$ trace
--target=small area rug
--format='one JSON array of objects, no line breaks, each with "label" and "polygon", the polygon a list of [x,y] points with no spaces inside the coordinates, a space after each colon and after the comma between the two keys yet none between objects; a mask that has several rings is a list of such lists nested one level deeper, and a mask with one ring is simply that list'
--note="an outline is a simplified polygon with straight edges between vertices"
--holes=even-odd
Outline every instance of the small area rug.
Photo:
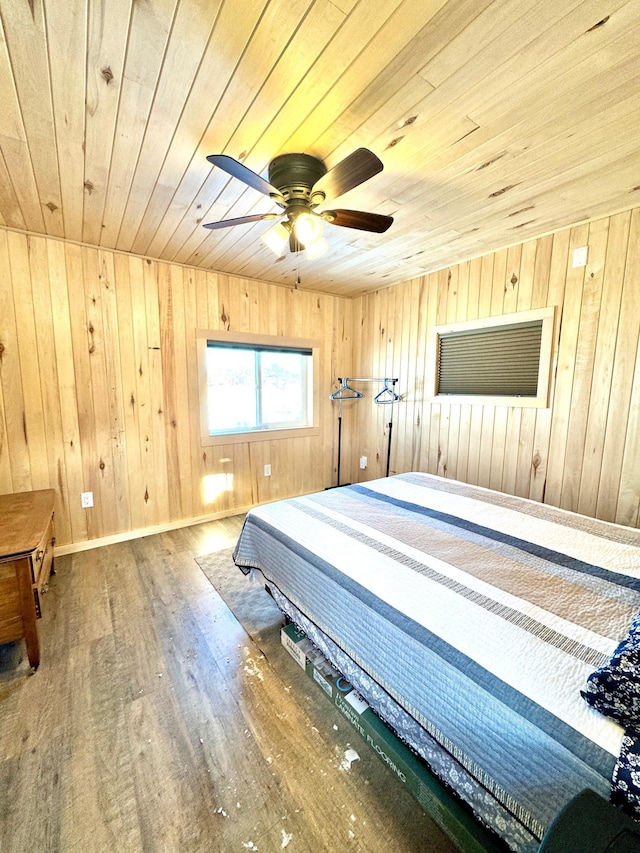
[{"label": "small area rug", "polygon": [[224,549],[195,559],[207,578],[249,635],[259,646],[278,632],[283,622],[283,615],[269,594],[265,590],[260,573],[253,579],[240,571],[234,563],[232,557],[233,549]]}]

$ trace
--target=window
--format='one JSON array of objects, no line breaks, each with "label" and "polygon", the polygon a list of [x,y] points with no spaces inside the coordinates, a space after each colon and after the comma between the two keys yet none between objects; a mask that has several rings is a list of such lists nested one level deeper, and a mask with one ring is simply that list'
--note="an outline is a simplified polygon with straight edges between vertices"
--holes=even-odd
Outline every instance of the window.
[{"label": "window", "polygon": [[436,327],[433,335],[434,384],[433,395],[454,402],[473,402],[485,404],[547,407],[554,310],[550,308]]},{"label": "window", "polygon": [[261,440],[289,435],[289,431],[312,430],[314,421],[314,352],[318,353],[314,342],[273,337],[228,333],[198,332],[201,369],[201,399],[202,439],[205,444],[239,441]]},{"label": "window", "polygon": [[312,401],[310,395],[312,384],[312,350],[275,349],[264,347],[253,347],[209,341],[207,345],[208,405],[209,434],[309,427],[312,416]]}]

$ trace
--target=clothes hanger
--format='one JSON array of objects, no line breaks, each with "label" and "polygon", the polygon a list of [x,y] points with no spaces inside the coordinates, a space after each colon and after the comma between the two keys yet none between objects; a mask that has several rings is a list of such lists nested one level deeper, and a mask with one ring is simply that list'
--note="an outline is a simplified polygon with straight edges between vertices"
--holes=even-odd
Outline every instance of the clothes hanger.
[{"label": "clothes hanger", "polygon": [[[374,402],[380,404],[391,404],[400,399],[399,395],[395,393],[393,386],[397,380],[386,378],[384,380],[384,387],[374,398]],[[390,382],[393,387],[388,387]]]},{"label": "clothes hanger", "polygon": [[336,400],[355,399],[363,397],[363,394],[355,389],[348,385],[348,378],[338,378],[341,384],[339,389],[331,394],[329,399]]}]

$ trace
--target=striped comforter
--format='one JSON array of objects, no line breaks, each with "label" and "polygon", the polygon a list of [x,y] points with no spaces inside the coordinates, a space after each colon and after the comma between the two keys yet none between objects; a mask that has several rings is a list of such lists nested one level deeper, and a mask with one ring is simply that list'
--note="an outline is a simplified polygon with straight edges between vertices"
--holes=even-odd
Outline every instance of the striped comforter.
[{"label": "striped comforter", "polygon": [[[500,834],[514,851],[533,851],[546,826],[566,801],[585,786],[608,796],[611,773],[621,746],[622,728],[587,706],[579,692],[589,674],[606,662],[640,608],[640,531],[602,522],[525,500],[421,473],[409,473],[263,506],[249,512],[233,557],[240,568],[258,567],[275,588],[283,607],[323,642],[342,671],[354,664],[360,674],[345,672],[373,703],[466,799],[483,822]],[[430,744],[425,745],[413,731],[416,721]],[[369,682],[380,688],[383,698],[374,696]]]}]

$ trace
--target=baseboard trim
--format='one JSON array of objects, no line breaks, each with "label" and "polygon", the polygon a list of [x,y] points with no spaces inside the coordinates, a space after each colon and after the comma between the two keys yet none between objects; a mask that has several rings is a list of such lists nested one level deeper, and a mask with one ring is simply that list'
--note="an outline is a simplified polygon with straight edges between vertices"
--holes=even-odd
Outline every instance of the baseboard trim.
[{"label": "baseboard trim", "polygon": [[128,531],[99,538],[59,546],[54,548],[54,556],[62,556],[77,553],[105,546],[182,528],[237,515],[246,514],[254,505],[244,507],[237,507],[233,509],[221,511],[198,517],[174,521],[155,526]]}]

